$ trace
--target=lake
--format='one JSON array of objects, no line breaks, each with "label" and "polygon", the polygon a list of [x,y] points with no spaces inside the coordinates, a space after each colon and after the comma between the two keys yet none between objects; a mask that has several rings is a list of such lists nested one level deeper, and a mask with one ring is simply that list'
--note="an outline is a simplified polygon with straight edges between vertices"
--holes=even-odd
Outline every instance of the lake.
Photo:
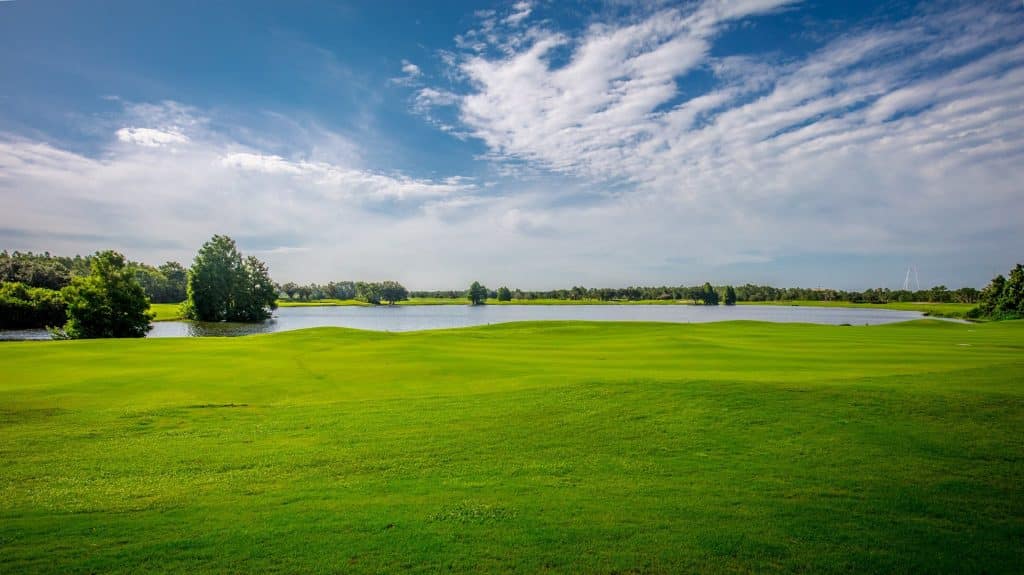
[{"label": "lake", "polygon": [[[875,325],[923,318],[922,312],[859,308],[838,308],[759,305],[723,306],[662,305],[495,305],[486,306],[436,305],[432,306],[322,307],[289,307],[276,310],[273,319],[257,324],[238,324],[177,321],[156,322],[148,337],[234,336],[285,331],[314,327],[334,326],[370,330],[396,332],[463,327],[520,321],[549,320],[622,321],[652,321],[682,323],[696,323],[741,320],[827,324]],[[45,330],[0,330],[0,339],[49,339]]]}]

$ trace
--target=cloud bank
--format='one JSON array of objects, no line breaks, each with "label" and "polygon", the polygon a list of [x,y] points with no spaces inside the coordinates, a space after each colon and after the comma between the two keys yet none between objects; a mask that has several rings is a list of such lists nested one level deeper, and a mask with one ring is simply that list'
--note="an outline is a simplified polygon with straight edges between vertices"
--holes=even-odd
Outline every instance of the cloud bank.
[{"label": "cloud bank", "polygon": [[918,262],[933,283],[979,285],[1024,254],[1024,167],[1024,16],[1014,3],[925,7],[902,21],[865,24],[827,39],[807,53],[729,50],[730,41],[765,18],[800,9],[798,3],[780,0],[748,0],[635,10],[628,18],[596,19],[581,29],[564,29],[528,1],[475,15],[477,24],[437,53],[442,76],[433,77],[409,59],[401,62],[402,77],[381,82],[409,94],[409,113],[444,133],[478,146],[480,173],[415,177],[430,169],[380,170],[366,164],[354,140],[317,126],[286,146],[278,145],[283,135],[249,126],[226,128],[231,119],[175,102],[128,104],[100,150],[86,154],[56,142],[0,133],[0,239],[5,247],[71,253],[114,247],[139,260],[188,259],[212,233],[230,233],[247,249],[267,259],[277,280],[396,279],[418,289],[457,288],[473,280],[529,288],[639,283],[760,282],[856,288],[899,284],[907,262]]}]

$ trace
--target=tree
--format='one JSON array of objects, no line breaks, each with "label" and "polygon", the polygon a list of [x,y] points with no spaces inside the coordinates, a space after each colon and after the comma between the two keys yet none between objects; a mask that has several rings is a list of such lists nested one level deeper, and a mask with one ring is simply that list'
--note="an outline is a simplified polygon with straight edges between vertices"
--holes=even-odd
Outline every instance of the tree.
[{"label": "tree", "polygon": [[357,282],[356,287],[357,299],[364,301],[371,304],[377,305],[381,302],[380,285],[381,284],[364,282]]},{"label": "tree", "polygon": [[330,297],[342,300],[354,299],[357,295],[356,284],[350,281],[344,281],[340,282],[330,282],[327,287],[327,291]]},{"label": "tree", "polygon": [[508,287],[502,286],[497,291],[497,301],[507,302],[512,300],[512,294]]},{"label": "tree", "polygon": [[10,254],[3,250],[0,254],[0,281],[22,283],[30,287],[39,287],[54,290],[60,290],[71,282],[70,263],[69,258],[59,258],[51,257],[49,253],[41,254],[14,252]]},{"label": "tree", "polygon": [[1008,278],[998,275],[982,290],[978,298],[979,306],[970,312],[969,317],[982,317],[996,320],[1024,318],[1024,265],[1018,264],[1011,270]]},{"label": "tree", "polygon": [[715,290],[710,283],[705,283],[702,289],[702,298],[704,305],[718,305],[719,301],[718,294]]},{"label": "tree", "polygon": [[226,236],[216,235],[199,250],[188,275],[187,299],[184,309],[186,317],[202,321],[221,321],[258,322],[270,317],[272,310],[276,308],[277,291],[265,264],[254,257],[242,258],[233,239]]},{"label": "tree", "polygon": [[148,311],[150,302],[121,254],[111,251],[104,251],[91,258],[91,274],[73,278],[71,284],[61,291],[67,305],[68,320],[63,329],[63,335],[71,339],[86,338],[143,337],[149,331],[154,314]]},{"label": "tree", "polygon": [[390,306],[399,301],[403,301],[408,299],[408,290],[398,282],[394,281],[385,281],[380,284],[380,299],[387,302]]},{"label": "tree", "polygon": [[180,263],[172,261],[168,261],[158,268],[167,280],[167,290],[165,297],[167,303],[174,303],[186,301],[187,296],[187,270]]},{"label": "tree", "polygon": [[1003,289],[996,310],[998,314],[1005,318],[1024,318],[1024,265],[1017,264],[1011,271]]},{"label": "tree", "polygon": [[470,287],[466,294],[472,305],[481,305],[486,303],[487,293],[487,289],[475,280]]},{"label": "tree", "polygon": [[258,322],[270,318],[271,310],[276,309],[277,291],[275,286],[269,275],[269,270],[264,262],[252,256],[247,256],[244,261],[241,272],[235,285],[234,297],[234,304],[229,321],[248,322]]},{"label": "tree", "polygon": [[735,289],[731,285],[727,285],[725,289],[724,300],[724,304],[728,306],[735,305],[737,301],[737,297]]},{"label": "tree", "polygon": [[281,291],[287,295],[289,299],[294,299],[299,290],[299,286],[293,282],[288,282],[280,286]]},{"label": "tree", "polygon": [[66,304],[60,292],[45,288],[31,287],[19,282],[0,282],[0,329],[17,329],[62,326],[67,320],[66,311]]}]

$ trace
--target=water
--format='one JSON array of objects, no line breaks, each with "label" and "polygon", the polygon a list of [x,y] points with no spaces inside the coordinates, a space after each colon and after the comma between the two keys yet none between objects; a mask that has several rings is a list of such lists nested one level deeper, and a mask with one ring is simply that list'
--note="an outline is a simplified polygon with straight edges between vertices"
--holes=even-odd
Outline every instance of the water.
[{"label": "water", "polygon": [[[272,320],[257,324],[235,324],[176,321],[156,322],[148,337],[178,337],[233,336],[294,330],[312,327],[335,326],[380,331],[409,331],[451,328],[519,321],[546,320],[627,321],[653,321],[683,323],[698,323],[737,320],[826,324],[874,325],[923,318],[922,312],[859,308],[838,308],[756,305],[728,306],[655,305],[493,305],[486,306],[437,305],[433,306],[323,307],[294,307],[277,309]],[[46,330],[0,330],[0,339],[49,339]]]}]

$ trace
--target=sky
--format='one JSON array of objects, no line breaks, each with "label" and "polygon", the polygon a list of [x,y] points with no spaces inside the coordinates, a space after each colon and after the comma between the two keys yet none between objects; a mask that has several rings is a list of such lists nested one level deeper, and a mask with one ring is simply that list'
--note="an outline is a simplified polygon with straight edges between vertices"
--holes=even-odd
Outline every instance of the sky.
[{"label": "sky", "polygon": [[398,280],[411,289],[461,289],[472,281],[523,289],[748,283],[850,289],[902,286],[909,265],[916,266],[921,285],[980,286],[1024,257],[1024,2],[709,0],[629,3],[620,1],[414,2],[209,2],[0,0],[0,249],[74,254],[114,248],[136,261],[188,263],[212,234],[230,234],[243,252],[265,260],[276,281]]}]

